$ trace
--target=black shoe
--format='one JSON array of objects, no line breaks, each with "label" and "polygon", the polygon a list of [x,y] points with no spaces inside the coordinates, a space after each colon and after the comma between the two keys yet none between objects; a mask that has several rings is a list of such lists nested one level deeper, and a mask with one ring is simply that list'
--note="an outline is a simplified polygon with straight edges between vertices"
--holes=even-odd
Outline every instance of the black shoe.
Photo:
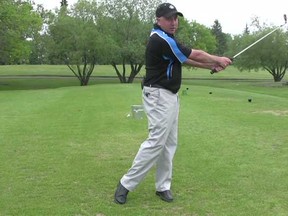
[{"label": "black shoe", "polygon": [[127,190],[119,181],[119,183],[116,190],[114,197],[114,201],[118,204],[125,204],[126,202],[127,197],[129,190]]},{"label": "black shoe", "polygon": [[173,197],[170,190],[165,190],[167,191],[161,191],[163,192],[156,191],[156,195],[157,195],[163,200],[167,202],[171,202],[173,201]]}]

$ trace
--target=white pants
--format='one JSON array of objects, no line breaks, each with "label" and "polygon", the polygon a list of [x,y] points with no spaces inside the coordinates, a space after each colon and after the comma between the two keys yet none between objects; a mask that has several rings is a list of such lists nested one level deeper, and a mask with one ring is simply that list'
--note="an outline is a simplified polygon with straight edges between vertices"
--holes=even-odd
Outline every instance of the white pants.
[{"label": "white pants", "polygon": [[120,181],[123,186],[130,191],[133,191],[146,175],[151,168],[156,164],[156,181],[155,183],[156,191],[161,191],[170,190],[172,178],[172,162],[176,150],[178,137],[178,123],[179,103],[178,94],[174,94],[167,90],[159,88],[147,87],[144,86],[143,91],[143,103],[146,114],[147,114],[148,122],[149,137],[142,143],[134,160],[132,166]]}]

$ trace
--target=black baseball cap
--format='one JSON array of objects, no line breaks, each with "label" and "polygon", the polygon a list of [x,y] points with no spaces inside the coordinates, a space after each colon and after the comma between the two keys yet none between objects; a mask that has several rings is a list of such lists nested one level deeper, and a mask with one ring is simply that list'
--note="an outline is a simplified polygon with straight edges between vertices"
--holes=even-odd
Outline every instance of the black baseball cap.
[{"label": "black baseball cap", "polygon": [[169,3],[163,3],[159,5],[156,10],[156,17],[162,17],[162,16],[167,18],[173,16],[173,15],[177,15],[183,17],[183,14],[180,12],[178,12],[175,6]]}]

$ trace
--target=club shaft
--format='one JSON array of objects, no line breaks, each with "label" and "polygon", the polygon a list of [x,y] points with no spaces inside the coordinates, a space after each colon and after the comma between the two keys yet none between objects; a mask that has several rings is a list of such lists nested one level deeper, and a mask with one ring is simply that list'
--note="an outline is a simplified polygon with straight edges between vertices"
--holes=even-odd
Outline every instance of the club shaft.
[{"label": "club shaft", "polygon": [[241,54],[256,44],[271,34],[283,26],[280,26],[276,28],[272,31],[262,37],[250,45],[248,46],[244,49],[232,57],[234,59]]}]

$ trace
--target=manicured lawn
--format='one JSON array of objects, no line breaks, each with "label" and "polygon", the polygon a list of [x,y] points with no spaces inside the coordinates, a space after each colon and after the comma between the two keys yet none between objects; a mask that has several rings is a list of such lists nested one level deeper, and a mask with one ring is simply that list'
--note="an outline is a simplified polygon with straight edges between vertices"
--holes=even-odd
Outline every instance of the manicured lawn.
[{"label": "manicured lawn", "polygon": [[[165,203],[155,196],[154,183],[154,169],[135,191],[129,194],[127,204],[123,206],[117,205],[113,202],[113,194],[120,177],[127,171],[142,141],[147,137],[147,119],[138,120],[127,117],[133,104],[141,104],[141,92],[139,83],[129,84],[120,84],[114,80],[93,80],[89,86],[83,87],[78,86],[78,82],[72,78],[0,78],[0,215],[91,215],[96,216],[125,215],[147,215],[240,216],[276,216],[288,215],[288,175],[287,171],[288,163],[288,98],[286,81],[280,84],[273,83],[272,79],[264,73],[251,73],[253,80],[248,80],[249,73],[238,73],[232,70],[225,75],[218,74],[209,79],[209,72],[191,71],[198,79],[203,72],[203,79],[184,80],[182,88],[179,93],[181,104],[179,131],[179,145],[174,162],[173,191],[175,199],[173,203]],[[42,66],[43,71],[45,75],[51,66]],[[62,71],[62,66],[54,66],[54,71]],[[14,71],[12,65],[5,70]],[[110,70],[105,67],[104,75]],[[3,75],[3,68],[0,67],[0,74]],[[223,80],[217,75],[226,76]],[[181,93],[188,88],[186,95]]]}]

